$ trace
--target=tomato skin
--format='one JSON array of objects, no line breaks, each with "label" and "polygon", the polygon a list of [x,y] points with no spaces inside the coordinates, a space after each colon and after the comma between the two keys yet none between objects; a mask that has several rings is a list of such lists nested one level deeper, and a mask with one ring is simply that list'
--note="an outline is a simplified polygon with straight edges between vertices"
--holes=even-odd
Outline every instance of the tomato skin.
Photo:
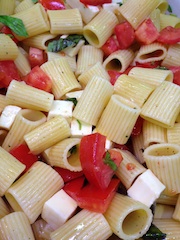
[{"label": "tomato skin", "polygon": [[101,5],[105,3],[110,3],[113,1],[111,0],[80,0],[80,2],[86,5],[91,5],[96,6]]},{"label": "tomato skin", "polygon": [[29,50],[29,61],[32,69],[33,68],[36,66],[40,66],[44,63],[46,62],[44,51],[40,49],[32,47],[30,47]]},{"label": "tomato skin", "polygon": [[110,82],[113,86],[114,85],[119,76],[123,74],[115,70],[108,70],[108,73],[110,77]]},{"label": "tomato skin", "polygon": [[139,116],[134,126],[131,134],[132,136],[136,136],[140,134],[142,132],[142,128],[144,120],[144,119]]},{"label": "tomato skin", "polygon": [[18,81],[21,81],[21,79],[17,68],[14,62],[15,61],[10,60],[6,60],[8,61],[0,61],[0,88],[7,88],[12,80],[14,79]]},{"label": "tomato skin", "polygon": [[19,42],[18,38],[17,40],[13,33],[11,29],[8,27],[4,25],[1,29],[0,32],[5,34],[10,35],[10,36],[15,43],[17,44]]},{"label": "tomato skin", "polygon": [[105,57],[109,56],[110,54],[118,50],[119,48],[118,43],[114,36],[111,36],[101,48],[104,53]]},{"label": "tomato skin", "polygon": [[30,150],[27,145],[23,144],[20,145],[10,150],[10,154],[11,154],[22,163],[26,165],[26,167],[24,171],[25,172],[27,172],[30,167],[37,161],[38,161],[38,157],[35,155],[31,153],[30,154]]},{"label": "tomato skin", "polygon": [[133,28],[129,23],[130,22],[126,21],[122,23],[116,25],[114,29],[114,32],[117,38],[117,40],[119,44],[119,49],[126,49],[130,47],[134,42],[135,38],[135,32]]},{"label": "tomato skin", "polygon": [[167,68],[170,68],[168,69],[172,71],[174,75],[173,79],[173,83],[174,83],[180,86],[180,66],[172,66]]},{"label": "tomato skin", "polygon": [[83,176],[76,178],[68,182],[64,185],[63,190],[67,192],[66,193],[74,199],[76,200],[77,198],[77,196],[83,187],[85,181],[85,177]]},{"label": "tomato skin", "polygon": [[65,9],[64,1],[62,0],[39,0],[39,3],[41,3],[43,7],[47,10],[61,10]]},{"label": "tomato skin", "polygon": [[145,45],[150,44],[156,40],[159,36],[159,33],[157,29],[154,24],[150,18],[149,18],[145,20],[144,20],[142,24],[139,26],[135,32],[135,37],[138,42]]},{"label": "tomato skin", "polygon": [[157,39],[158,42],[165,44],[175,44],[179,42],[180,42],[180,28],[175,28],[171,26],[168,26],[166,27],[160,31],[160,34],[158,38]]},{"label": "tomato skin", "polygon": [[83,177],[83,173],[82,171],[78,172],[74,172],[67,169],[65,169],[58,167],[54,167],[54,170],[58,172],[63,179],[65,183],[77,178],[81,177],[82,175]]},{"label": "tomato skin", "polygon": [[52,86],[52,82],[48,75],[38,66],[37,66],[33,68],[30,73],[25,76],[24,79],[25,83],[36,88],[43,90],[47,92],[51,92]]}]

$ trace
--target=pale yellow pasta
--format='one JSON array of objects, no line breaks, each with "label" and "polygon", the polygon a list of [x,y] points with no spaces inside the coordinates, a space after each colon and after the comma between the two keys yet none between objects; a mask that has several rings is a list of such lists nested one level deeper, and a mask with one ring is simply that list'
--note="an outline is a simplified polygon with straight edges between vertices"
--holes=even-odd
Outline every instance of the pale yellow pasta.
[{"label": "pale yellow pasta", "polygon": [[26,37],[24,37],[16,35],[16,38],[20,40],[22,40],[28,37],[30,37],[46,32],[50,29],[48,17],[46,12],[42,5],[40,3],[36,3],[38,4],[35,4],[31,7],[23,11],[21,11],[11,16],[17,18],[18,18],[22,20],[25,26],[28,36]]},{"label": "pale yellow pasta", "polygon": [[145,148],[153,144],[158,143],[165,143],[167,142],[167,138],[166,134],[167,130],[164,128],[160,126],[145,120],[143,122],[143,127],[142,129],[144,142],[144,146]]},{"label": "pale yellow pasta", "polygon": [[6,34],[1,33],[0,36],[0,61],[9,60],[15,60],[17,58],[18,54],[18,48],[15,42]]},{"label": "pale yellow pasta", "polygon": [[126,20],[132,25],[134,29],[137,29],[138,27],[150,14],[158,5],[159,4],[159,0],[135,0],[137,1],[132,0],[128,0],[121,6],[119,10]]},{"label": "pale yellow pasta", "polygon": [[146,169],[143,165],[138,162],[136,158],[130,151],[126,150],[119,150],[123,158],[123,160],[117,170],[115,174],[121,181],[126,188],[127,189],[129,189],[136,178],[142,173],[146,171]]},{"label": "pale yellow pasta", "polygon": [[152,218],[153,216],[151,211],[147,206],[142,203],[122,194],[116,193],[104,215],[108,222],[112,230],[119,238],[128,240],[137,239],[145,234],[149,228],[151,224]]},{"label": "pale yellow pasta", "polygon": [[142,164],[144,163],[143,153],[145,148],[144,145],[143,133],[142,132],[136,136],[132,136],[131,138],[132,140],[133,152],[138,161]]},{"label": "pale yellow pasta", "polygon": [[[39,34],[32,37],[26,39],[21,42],[26,46],[38,48],[44,50],[46,50],[48,45],[48,41],[52,40],[57,36],[54,34],[49,33],[51,32],[47,32],[45,33]],[[31,1],[33,0],[29,0]]]},{"label": "pale yellow pasta", "polygon": [[77,77],[90,67],[94,65],[94,64],[98,62],[102,63],[103,61],[103,51],[100,49],[90,45],[86,45],[82,46],[78,53],[77,60],[77,68],[75,73]]},{"label": "pale yellow pasta", "polygon": [[172,217],[174,220],[180,221],[180,194],[178,194],[178,196],[174,211]]},{"label": "pale yellow pasta", "polygon": [[138,79],[145,83],[147,83],[153,85],[155,87],[156,87],[162,83],[163,81],[167,81],[172,82],[173,80],[173,75],[172,71],[168,70],[156,69],[145,68],[139,67],[135,67],[131,69],[128,74],[130,76]]},{"label": "pale yellow pasta", "polygon": [[175,123],[180,123],[180,111],[176,119]]},{"label": "pale yellow pasta", "polygon": [[160,11],[161,13],[165,13],[167,11],[168,7],[169,4],[167,0],[159,0],[158,6],[157,7]]},{"label": "pale yellow pasta", "polygon": [[150,15],[151,16],[149,16],[152,21],[159,32],[160,30],[160,9],[158,8],[154,10],[153,10]]},{"label": "pale yellow pasta", "polygon": [[93,46],[100,48],[108,39],[112,34],[113,32],[114,27],[118,24],[118,20],[114,13],[111,12],[103,9],[86,25],[85,26],[83,32],[83,34],[87,41]]},{"label": "pale yellow pasta", "polygon": [[4,217],[6,215],[10,213],[10,210],[7,204],[1,196],[0,198],[0,219]]},{"label": "pale yellow pasta", "polygon": [[78,82],[69,64],[67,59],[63,57],[56,59],[47,62],[43,64],[42,64],[40,68],[51,78],[52,82],[52,92],[54,95],[55,99],[59,99],[68,92],[71,91],[81,89],[81,85]]},{"label": "pale yellow pasta", "polygon": [[1,147],[7,135],[8,131],[6,130],[0,130],[0,145]]},{"label": "pale yellow pasta", "polygon": [[124,50],[118,50],[112,53],[104,60],[103,65],[106,70],[115,70],[120,72],[124,72],[132,62],[134,57],[134,52],[132,50],[128,49]]},{"label": "pale yellow pasta", "polygon": [[20,240],[24,239],[35,240],[33,232],[31,226],[27,217],[23,212],[19,211],[15,212],[13,212],[5,216],[1,219],[0,220],[0,239],[7,240],[11,239],[12,240]]},{"label": "pale yellow pasta", "polygon": [[157,218],[153,220],[153,224],[159,228],[162,232],[167,234],[166,236],[166,240],[177,240],[179,239],[179,235],[180,223],[179,221],[176,221],[172,219],[157,219]]},{"label": "pale yellow pasta", "polygon": [[23,211],[28,218],[31,224],[35,222],[38,217],[41,213],[44,203],[58,191],[62,188],[64,184],[63,180],[59,174],[50,166],[42,162],[38,161],[33,164],[29,170],[24,174],[14,183],[11,186],[8,190],[5,195],[6,199],[14,210],[15,211]]},{"label": "pale yellow pasta", "polygon": [[108,239],[112,234],[112,231],[108,223],[104,217],[103,214],[90,211],[83,209],[74,216],[59,228],[51,233],[50,235],[50,239],[53,240],[57,240],[62,239],[60,240],[73,239],[82,239],[91,240],[91,239],[95,240],[99,240],[99,239],[104,240]]},{"label": "pale yellow pasta", "polygon": [[15,1],[13,0],[0,0],[0,15],[10,15],[14,13],[15,5]]},{"label": "pale yellow pasta", "polygon": [[0,114],[2,112],[4,108],[8,105],[5,95],[1,94],[0,95]]},{"label": "pale yellow pasta", "polygon": [[154,215],[154,218],[172,218],[172,217],[174,210],[174,206],[172,206],[164,204],[158,204],[160,203],[156,204]]},{"label": "pale yellow pasta", "polygon": [[50,234],[53,230],[51,226],[43,219],[39,219],[36,221],[31,225],[33,230],[34,235],[36,240],[50,239]]},{"label": "pale yellow pasta", "polygon": [[21,47],[18,47],[18,55],[16,59],[15,58],[14,62],[21,76],[24,76],[28,74],[28,72],[29,74],[31,70],[31,66],[29,61],[27,52]]},{"label": "pale yellow pasta", "polygon": [[168,67],[175,66],[179,66],[180,64],[180,44],[174,44],[170,45],[168,49],[167,54],[161,64],[163,65],[161,66],[164,66],[168,68]]},{"label": "pale yellow pasta", "polygon": [[9,151],[16,146],[20,145],[20,144],[24,143],[24,135],[26,134],[46,121],[46,116],[42,112],[28,109],[23,109],[21,110],[20,110],[15,119],[2,145],[3,148],[7,151]]},{"label": "pale yellow pasta", "polygon": [[166,187],[165,191],[163,192],[167,195],[175,195],[179,193],[180,193],[180,177],[179,173],[180,169],[180,146],[176,144],[164,143],[160,144],[154,144],[146,148],[144,152],[144,158],[147,166]]},{"label": "pale yellow pasta", "polygon": [[180,18],[176,16],[172,15],[162,14],[161,12],[160,17],[160,30],[169,26],[171,26],[175,28],[180,28]]},{"label": "pale yellow pasta", "polygon": [[14,13],[19,13],[17,12],[23,11],[33,6],[34,6],[34,4],[32,0],[25,0],[21,1],[16,7],[15,6]]},{"label": "pale yellow pasta", "polygon": [[100,117],[110,98],[113,92],[113,88],[109,81],[100,77],[96,76],[94,76],[88,83],[85,88],[77,104],[74,109],[73,113],[73,117],[79,120],[89,124],[96,125]]},{"label": "pale yellow pasta", "polygon": [[23,164],[14,157],[9,153],[1,147],[0,148],[0,196],[3,196],[8,189],[12,184],[20,175],[24,170],[25,169],[25,165]]},{"label": "pale yellow pasta", "polygon": [[71,57],[76,57],[76,56],[78,53],[81,47],[84,46],[85,42],[86,41],[81,39],[77,44],[76,46],[71,46],[64,49],[63,50],[62,52]]},{"label": "pale yellow pasta", "polygon": [[70,135],[70,129],[69,125],[67,121],[64,117],[60,116],[57,116],[53,118],[42,124],[33,130],[28,133],[24,135],[24,139],[29,148],[32,153],[37,154],[41,153],[42,152],[46,149],[52,146],[62,140],[69,137]]},{"label": "pale yellow pasta", "polygon": [[113,94],[105,109],[102,114],[100,119],[97,125],[97,131],[104,135],[110,140],[119,144],[125,144],[128,140],[131,134],[132,130],[139,115],[141,110],[139,106],[131,101],[116,94]]},{"label": "pale yellow pasta", "polygon": [[114,85],[114,93],[126,98],[131,101],[136,103],[139,107],[142,107],[145,102],[154,89],[155,88],[151,85],[147,83],[145,83],[137,78],[132,77],[125,74],[121,74],[117,79]]},{"label": "pale yellow pasta", "polygon": [[[146,45],[142,45],[138,51],[136,57],[134,58],[134,62],[144,63],[156,61],[160,61],[164,59],[165,58],[167,53],[167,49],[166,46],[157,42]],[[162,66],[164,66],[163,63]]]},{"label": "pale yellow pasta", "polygon": [[110,79],[110,77],[106,70],[104,68],[101,62],[99,61],[97,62],[93,65],[84,71],[78,76],[78,80],[82,86],[84,88],[87,84],[92,78],[95,75],[103,78],[107,80],[108,82]]},{"label": "pale yellow pasta", "polygon": [[163,204],[175,206],[177,202],[178,194],[172,196],[166,195],[163,191],[163,194],[162,192],[156,202],[160,204]]},{"label": "pale yellow pasta", "polygon": [[60,34],[58,35],[67,34],[82,34],[83,30],[83,24],[81,14],[79,10],[80,9],[74,8],[76,9],[66,9],[62,11],[63,10],[47,10],[47,14],[50,22],[50,30],[51,34]]},{"label": "pale yellow pasta", "polygon": [[[67,169],[71,171],[82,171],[82,168],[79,157],[79,150],[80,138],[68,138],[63,140],[58,143],[47,149],[43,152],[43,155],[47,163],[52,166],[55,166]],[[72,148],[75,147],[75,149],[73,152]],[[72,149],[72,154],[71,152]]]},{"label": "pale yellow pasta", "polygon": [[167,141],[168,143],[172,143],[180,145],[180,123],[175,123],[173,127],[172,128],[168,128],[167,131]]},{"label": "pale yellow pasta", "polygon": [[15,105],[24,108],[48,112],[50,109],[53,102],[54,98],[53,94],[49,93],[31,86],[29,85],[24,84],[26,83],[15,81],[17,80],[12,80],[9,86],[6,94],[6,98],[9,105]]},{"label": "pale yellow pasta", "polygon": [[180,99],[180,90],[179,86],[175,84],[170,82],[164,81],[158,86],[150,96],[146,102],[143,106],[141,112],[141,117],[153,123],[166,128],[170,127],[174,127],[173,126],[178,115],[180,110],[180,103],[179,105]]}]

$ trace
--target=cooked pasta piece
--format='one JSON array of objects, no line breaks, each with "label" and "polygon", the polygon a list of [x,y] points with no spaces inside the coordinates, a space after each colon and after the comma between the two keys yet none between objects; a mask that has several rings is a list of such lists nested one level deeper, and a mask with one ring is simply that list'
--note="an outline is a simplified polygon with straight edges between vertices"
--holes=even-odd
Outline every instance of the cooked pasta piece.
[{"label": "cooked pasta piece", "polygon": [[119,144],[125,144],[128,140],[131,134],[133,128],[139,115],[141,110],[139,106],[131,101],[116,94],[113,94],[105,109],[102,114],[100,119],[98,122],[97,127],[97,131],[104,135],[110,140],[115,142]]},{"label": "cooked pasta piece", "polygon": [[64,183],[62,177],[50,166],[45,163],[38,161],[32,165],[30,169],[24,174],[14,183],[11,186],[6,192],[5,196],[7,200],[11,206],[15,211],[23,211],[27,216],[31,224],[35,222],[38,217],[41,213],[44,203],[59,190],[63,187]]},{"label": "cooked pasta piece", "polygon": [[178,196],[174,211],[172,217],[174,220],[180,221],[180,194],[178,194]]},{"label": "cooked pasta piece", "polygon": [[19,240],[26,239],[35,240],[33,232],[31,226],[27,217],[23,212],[19,211],[15,212],[13,212],[5,216],[1,219],[0,220],[0,239],[7,240],[9,239],[14,240]]},{"label": "cooked pasta piece", "polygon": [[50,234],[53,230],[54,231],[50,225],[51,224],[48,224],[45,220],[40,218],[40,219],[37,220],[31,225],[33,230],[34,235],[36,240],[49,239],[50,239]]},{"label": "cooked pasta piece", "polygon": [[169,205],[163,204],[156,204],[155,208],[154,217],[155,218],[172,218],[173,213],[174,211],[174,207]]},{"label": "cooked pasta piece", "polygon": [[178,194],[171,196],[167,196],[169,195],[164,194],[164,192],[162,193],[161,194],[157,200],[157,203],[169,205],[175,206],[177,202]]},{"label": "cooked pasta piece", "polygon": [[23,164],[14,157],[9,153],[1,147],[0,148],[0,196],[3,196],[8,189],[12,184],[20,175],[24,170],[25,169],[25,165]]},{"label": "cooked pasta piece", "polygon": [[163,144],[154,144],[146,148],[144,152],[144,158],[147,166],[159,179],[166,187],[165,191],[163,192],[167,195],[175,195],[179,193],[180,193],[180,177],[179,173],[180,167],[180,146],[175,144],[165,143],[161,143]]},{"label": "cooked pasta piece", "polygon": [[33,6],[34,4],[32,0],[23,0],[15,7],[14,12],[15,13],[19,13],[17,12],[23,11]]},{"label": "cooked pasta piece", "polygon": [[28,74],[28,72],[29,74],[31,70],[31,66],[29,61],[27,52],[21,47],[18,47],[18,55],[16,59],[15,58],[14,62],[21,76],[24,76]]},{"label": "cooked pasta piece", "polygon": [[127,196],[116,193],[115,196],[111,202],[110,205],[104,215],[108,222],[113,232],[114,233],[120,238],[128,240],[135,239],[137,239],[141,237],[146,233],[149,228],[151,224],[152,218],[153,216],[151,211],[147,206],[143,204],[138,201],[136,201],[131,198]]},{"label": "cooked pasta piece", "polygon": [[113,92],[113,88],[109,81],[100,77],[96,76],[94,76],[88,83],[81,96],[77,104],[74,109],[73,113],[73,117],[79,120],[92,125],[96,125],[100,117],[110,98]]},{"label": "cooked pasta piece", "polygon": [[7,100],[5,95],[1,94],[0,95],[0,114],[3,110],[8,104]]},{"label": "cooked pasta piece", "polygon": [[15,1],[13,0],[7,0],[5,1],[1,0],[0,3],[0,15],[10,15],[14,13],[15,5]]},{"label": "cooked pasta piece", "polygon": [[18,48],[14,41],[7,35],[2,33],[0,35],[0,61],[11,60],[15,60],[17,58],[18,54]]},{"label": "cooked pasta piece", "polygon": [[173,44],[169,46],[168,49],[167,53],[164,59],[161,64],[163,66],[168,67],[166,68],[173,66],[179,66],[180,64],[180,44]]},{"label": "cooked pasta piece", "polygon": [[54,99],[54,95],[52,94],[36,88],[25,84],[25,83],[14,80],[12,80],[9,86],[6,94],[6,98],[9,105],[15,105],[24,108],[42,111],[48,112],[50,109]]},{"label": "cooked pasta piece", "polygon": [[160,17],[160,28],[161,30],[166,27],[171,26],[175,28],[179,28],[180,26],[180,18],[176,16],[172,15],[162,14],[161,12]]},{"label": "cooked pasta piece", "polygon": [[136,136],[131,136],[133,149],[133,153],[139,162],[142,164],[144,163],[144,159],[143,154],[145,148],[144,145],[143,133],[142,132]]},{"label": "cooked pasta piece", "polygon": [[92,46],[97,47],[99,48],[103,46],[103,45],[108,39],[112,34],[113,32],[114,27],[118,24],[118,20],[115,14],[109,11],[103,9],[86,25],[85,26],[83,30],[83,34],[86,39]]},{"label": "cooked pasta piece", "polygon": [[159,2],[157,8],[159,9],[161,13],[165,13],[167,11],[168,7],[168,5],[169,5],[167,0],[159,0]]},{"label": "cooked pasta piece", "polygon": [[1,196],[0,198],[0,219],[4,217],[6,215],[10,213],[10,210],[7,204]]},{"label": "cooked pasta piece", "polygon": [[86,41],[81,39],[76,46],[71,46],[64,49],[63,48],[63,53],[64,53],[69,56],[72,57],[76,57],[76,56],[81,48],[83,45],[84,47],[85,42]]},{"label": "cooked pasta piece", "polygon": [[7,135],[8,131],[4,130],[0,130],[0,145],[1,147]]},{"label": "cooked pasta piece", "polygon": [[168,143],[172,143],[180,145],[180,123],[175,123],[173,127],[172,128],[168,128],[167,131],[167,141]]}]

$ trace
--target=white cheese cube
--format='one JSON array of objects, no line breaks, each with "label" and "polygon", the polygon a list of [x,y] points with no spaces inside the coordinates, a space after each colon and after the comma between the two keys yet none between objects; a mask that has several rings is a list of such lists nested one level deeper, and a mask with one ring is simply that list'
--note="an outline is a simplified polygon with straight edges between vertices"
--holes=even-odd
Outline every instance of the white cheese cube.
[{"label": "white cheese cube", "polygon": [[85,135],[88,135],[92,133],[92,128],[93,126],[89,124],[83,122],[73,118],[70,125],[71,129],[71,135],[74,137],[81,137]]},{"label": "white cheese cube", "polygon": [[[114,143],[110,140],[106,138],[105,149],[107,150],[112,148],[113,144]],[[93,133],[96,133],[97,132],[96,127],[93,131]]]},{"label": "white cheese cube", "polygon": [[103,9],[109,11],[114,12],[115,9],[119,8],[119,4],[115,3],[106,3],[102,5]]},{"label": "white cheese cube", "polygon": [[20,107],[11,105],[9,105],[4,108],[0,117],[0,126],[1,128],[9,130],[11,127],[13,123],[16,116],[21,109]]},{"label": "white cheese cube", "polygon": [[56,116],[60,115],[66,118],[68,118],[72,117],[72,113],[74,105],[73,102],[64,100],[54,100],[51,108],[48,114],[47,120],[48,120]]},{"label": "white cheese cube", "polygon": [[72,198],[62,189],[55,194],[48,200],[45,203],[42,211],[41,216],[46,222],[50,224],[50,225],[54,230],[58,228],[66,222],[74,213],[77,207],[77,205],[76,201]]},{"label": "white cheese cube", "polygon": [[77,102],[80,98],[83,92],[83,90],[78,90],[80,91],[69,92],[65,95],[67,99],[68,98],[76,98],[77,100]]},{"label": "white cheese cube", "polygon": [[138,177],[130,188],[128,189],[127,194],[132,198],[140,202],[141,202],[149,207],[153,204],[156,199],[160,197],[161,192],[166,188],[152,172],[150,169],[148,169]]}]

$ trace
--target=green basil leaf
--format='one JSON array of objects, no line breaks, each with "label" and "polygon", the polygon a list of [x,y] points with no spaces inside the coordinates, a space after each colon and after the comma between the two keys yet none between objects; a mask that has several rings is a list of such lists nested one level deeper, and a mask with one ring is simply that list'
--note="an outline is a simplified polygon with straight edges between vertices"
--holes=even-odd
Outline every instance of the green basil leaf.
[{"label": "green basil leaf", "polygon": [[28,34],[24,25],[23,21],[21,19],[5,15],[0,15],[0,22],[9,27],[13,32],[19,36],[23,36],[27,37],[28,35]]},{"label": "green basil leaf", "polygon": [[105,155],[104,162],[107,166],[108,164],[110,168],[114,171],[118,170],[117,169],[117,166],[113,160],[112,160],[109,152],[107,151]]},{"label": "green basil leaf", "polygon": [[79,130],[83,129],[82,128],[82,124],[77,118],[77,121],[79,125]]},{"label": "green basil leaf", "polygon": [[39,1],[37,0],[32,0],[33,3],[37,3]]},{"label": "green basil leaf", "polygon": [[78,105],[77,104],[77,98],[68,98],[64,100],[73,102],[74,106]]},{"label": "green basil leaf", "polygon": [[158,228],[153,224],[151,224],[151,226],[145,235],[144,234],[142,238],[145,240],[164,240],[166,238],[166,234],[161,232],[159,228]]},{"label": "green basil leaf", "polygon": [[172,13],[172,9],[170,5],[168,5],[168,7],[167,11],[171,13]]}]

